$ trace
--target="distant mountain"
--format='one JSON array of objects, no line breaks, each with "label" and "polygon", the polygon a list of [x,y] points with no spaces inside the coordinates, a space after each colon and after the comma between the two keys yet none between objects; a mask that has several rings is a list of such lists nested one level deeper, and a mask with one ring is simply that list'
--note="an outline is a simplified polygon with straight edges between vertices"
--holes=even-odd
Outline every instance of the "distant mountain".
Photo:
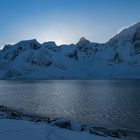
[{"label": "distant mountain", "polygon": [[34,38],[34,40],[22,41],[14,45],[6,45],[0,52],[0,79],[16,79],[20,80],[22,79],[30,80],[53,79],[92,79],[115,78],[140,78],[140,23],[138,23],[122,31],[107,42],[103,44],[93,43],[82,37],[77,44],[66,45],[62,45],[58,46],[53,42],[47,42],[42,44],[38,43]]}]

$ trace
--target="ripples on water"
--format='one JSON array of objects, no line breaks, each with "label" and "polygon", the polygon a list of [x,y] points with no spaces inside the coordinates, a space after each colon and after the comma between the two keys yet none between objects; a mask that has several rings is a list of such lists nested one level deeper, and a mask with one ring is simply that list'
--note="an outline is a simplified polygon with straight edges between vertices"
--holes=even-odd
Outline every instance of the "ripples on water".
[{"label": "ripples on water", "polygon": [[36,81],[32,82],[24,81],[13,81],[15,82],[7,81],[0,81],[0,105],[3,105],[29,113],[33,113],[43,115],[55,117],[62,117],[73,120],[77,121],[83,124],[100,126],[104,127],[119,128],[124,128],[136,130],[140,130],[140,80],[104,80],[82,81],[63,81],[56,80],[58,81]]}]

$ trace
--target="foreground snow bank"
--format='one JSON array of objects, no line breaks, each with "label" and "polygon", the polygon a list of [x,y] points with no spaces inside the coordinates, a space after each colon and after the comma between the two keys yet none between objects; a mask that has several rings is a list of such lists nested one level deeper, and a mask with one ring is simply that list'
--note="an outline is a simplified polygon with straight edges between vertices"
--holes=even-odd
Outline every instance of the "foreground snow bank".
[{"label": "foreground snow bank", "polygon": [[0,140],[51,140],[91,140],[89,139],[96,140],[117,140],[121,139],[130,140],[139,140],[140,138],[140,133],[138,132],[127,130],[114,130],[105,128],[97,127],[91,127],[83,125],[81,125],[75,122],[65,119],[61,119],[49,118],[27,114],[13,110],[3,106],[0,106]]},{"label": "foreground snow bank", "polygon": [[54,127],[44,123],[38,123],[27,121],[20,120],[4,119],[0,119],[0,139],[3,140],[118,140],[115,138],[102,137],[100,136],[92,135],[88,133],[84,132],[72,131],[65,129],[61,129],[57,127]]}]

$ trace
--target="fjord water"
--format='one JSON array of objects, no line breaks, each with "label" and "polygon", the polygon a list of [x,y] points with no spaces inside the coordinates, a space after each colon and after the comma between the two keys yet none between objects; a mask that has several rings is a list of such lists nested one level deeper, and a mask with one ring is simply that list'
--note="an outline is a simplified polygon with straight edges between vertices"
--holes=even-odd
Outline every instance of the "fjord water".
[{"label": "fjord water", "polygon": [[0,81],[0,105],[10,107],[27,113],[31,113],[35,114],[44,115],[48,117],[54,117],[65,118],[76,121],[82,124],[114,128],[129,129],[136,130],[140,130],[140,80],[101,80],[81,81],[57,80],[51,81],[32,81]]}]

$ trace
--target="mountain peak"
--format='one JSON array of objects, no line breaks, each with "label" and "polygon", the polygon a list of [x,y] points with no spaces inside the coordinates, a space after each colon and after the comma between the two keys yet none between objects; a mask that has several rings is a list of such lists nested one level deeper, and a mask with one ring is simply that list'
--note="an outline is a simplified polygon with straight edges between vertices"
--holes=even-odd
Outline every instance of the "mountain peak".
[{"label": "mountain peak", "polygon": [[108,43],[112,43],[118,41],[116,40],[121,40],[127,42],[127,41],[131,41],[132,40],[134,35],[137,31],[138,29],[139,31],[140,26],[140,22],[137,23],[131,26],[125,28],[112,38],[108,41]]},{"label": "mountain peak", "polygon": [[41,47],[41,44],[35,39],[31,39],[33,40],[25,40],[21,41],[16,44],[15,45],[15,46],[19,46],[24,48],[28,48],[37,49]]},{"label": "mountain peak", "polygon": [[53,41],[48,41],[50,42],[45,42],[41,45],[47,47],[49,48],[50,47],[57,47],[56,43]]},{"label": "mountain peak", "polygon": [[88,41],[89,42],[89,40],[88,40],[84,37],[81,37],[79,41],[79,42],[83,42]]},{"label": "mountain peak", "polygon": [[39,43],[36,39],[32,39],[30,40],[24,40],[17,43],[14,45],[21,44],[22,45],[31,43],[35,43],[39,44]]},{"label": "mountain peak", "polygon": [[81,45],[79,46],[83,45],[90,44],[90,41],[88,40],[84,37],[80,38],[80,39],[77,44],[78,46]]}]

